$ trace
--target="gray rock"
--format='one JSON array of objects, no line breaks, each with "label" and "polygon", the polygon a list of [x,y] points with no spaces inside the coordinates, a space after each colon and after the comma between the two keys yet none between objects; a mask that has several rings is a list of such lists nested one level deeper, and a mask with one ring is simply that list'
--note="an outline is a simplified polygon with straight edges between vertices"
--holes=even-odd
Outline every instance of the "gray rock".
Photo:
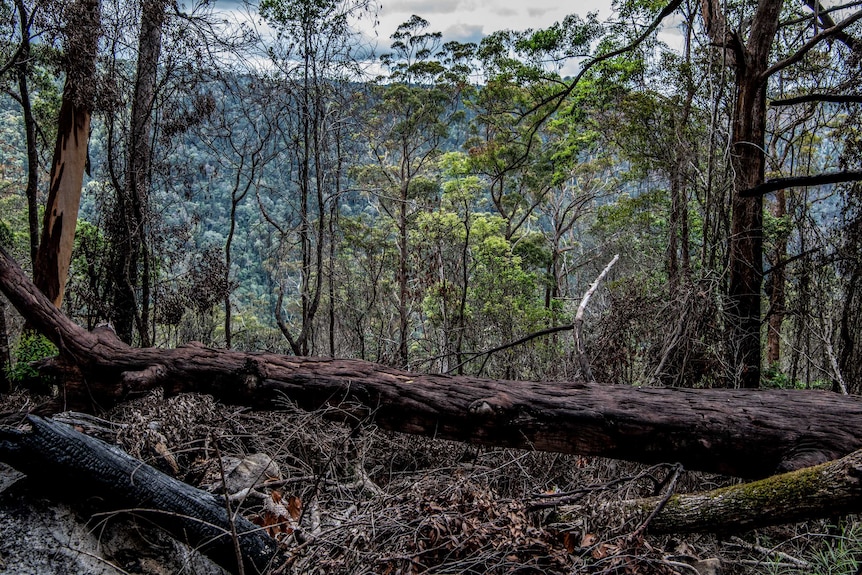
[{"label": "gray rock", "polygon": [[[88,521],[77,505],[58,503],[45,487],[37,487],[22,475],[6,465],[0,464],[0,573],[20,575],[119,575],[123,573],[221,575],[227,573],[206,558],[156,528],[127,516],[98,516]],[[62,481],[59,477],[50,487],[62,491]]]}]

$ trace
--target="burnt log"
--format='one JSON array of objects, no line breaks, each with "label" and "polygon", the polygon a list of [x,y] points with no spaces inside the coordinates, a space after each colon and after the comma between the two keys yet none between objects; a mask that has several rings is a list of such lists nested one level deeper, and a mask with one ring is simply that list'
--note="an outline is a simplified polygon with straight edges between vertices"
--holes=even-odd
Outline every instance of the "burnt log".
[{"label": "burnt log", "polygon": [[[69,426],[49,420],[31,416],[28,420],[30,429],[0,428],[0,459],[29,476],[32,481],[47,485],[46,492],[57,498],[66,497],[74,502],[86,498],[97,500],[97,506],[107,511],[126,511],[150,521],[209,557],[230,572],[263,573],[273,564],[281,561],[275,540],[249,521],[238,515],[230,517],[223,500],[171,477],[132,457],[116,447],[81,433]],[[238,566],[239,556],[243,566]]]},{"label": "burnt log", "polygon": [[65,374],[64,408],[92,409],[91,401],[104,408],[135,394],[159,387],[167,393],[206,392],[225,402],[244,405],[255,409],[274,410],[287,399],[308,410],[338,405],[331,413],[358,421],[372,421],[382,429],[480,444],[608,457],[648,463],[679,462],[686,468],[755,479],[836,459],[862,447],[862,399],[820,391],[647,388],[574,382],[503,381],[471,377],[411,373],[368,362],[217,350],[194,344],[175,349],[133,348],[123,343],[108,329],[86,332],[55,308],[30,282],[14,261],[0,253],[0,288],[24,317],[58,346],[60,357],[48,367]]}]

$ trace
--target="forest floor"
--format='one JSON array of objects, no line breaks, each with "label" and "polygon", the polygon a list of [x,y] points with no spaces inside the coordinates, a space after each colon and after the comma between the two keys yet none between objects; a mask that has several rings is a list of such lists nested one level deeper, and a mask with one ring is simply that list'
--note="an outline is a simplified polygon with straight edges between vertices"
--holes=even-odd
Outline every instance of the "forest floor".
[{"label": "forest floor", "polygon": [[[99,434],[136,457],[191,484],[232,495],[232,505],[281,541],[289,558],[281,573],[359,574],[546,573],[726,575],[756,573],[788,574],[853,574],[862,572],[862,526],[856,517],[765,529],[736,536],[697,535],[671,536],[634,535],[638,525],[625,526],[625,517],[610,527],[599,511],[610,501],[657,495],[675,469],[671,466],[646,466],[604,459],[482,447],[387,432],[360,421],[353,426],[329,421],[333,413],[307,413],[286,402],[273,412],[257,412],[218,404],[208,395],[182,395],[166,399],[154,394],[125,404],[104,415]],[[732,483],[730,478],[684,472],[676,484],[676,492],[700,491]],[[575,525],[558,523],[551,501],[578,504],[585,512]],[[231,479],[241,468],[254,475],[244,493]],[[11,399],[20,406],[32,400],[20,393]],[[136,572],[127,565],[120,572]]]}]

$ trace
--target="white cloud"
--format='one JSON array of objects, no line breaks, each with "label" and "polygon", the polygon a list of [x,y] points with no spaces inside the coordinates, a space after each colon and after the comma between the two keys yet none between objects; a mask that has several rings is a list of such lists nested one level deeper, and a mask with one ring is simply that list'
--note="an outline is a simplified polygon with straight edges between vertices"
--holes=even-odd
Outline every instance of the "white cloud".
[{"label": "white cloud", "polygon": [[584,15],[589,11],[600,11],[602,17],[610,15],[610,0],[588,0],[575,3],[562,3],[557,0],[530,0],[526,3],[506,0],[395,0],[391,2],[384,1],[379,16],[378,34],[380,38],[388,38],[396,28],[414,13],[429,21],[431,31],[451,31],[453,40],[459,37],[477,39],[476,32],[479,25],[485,34],[504,29],[521,30],[548,26],[574,12]]},{"label": "white cloud", "polygon": [[472,42],[478,44],[486,34],[484,32],[484,26],[477,24],[458,23],[450,26],[443,30],[443,41],[455,41],[465,43]]}]

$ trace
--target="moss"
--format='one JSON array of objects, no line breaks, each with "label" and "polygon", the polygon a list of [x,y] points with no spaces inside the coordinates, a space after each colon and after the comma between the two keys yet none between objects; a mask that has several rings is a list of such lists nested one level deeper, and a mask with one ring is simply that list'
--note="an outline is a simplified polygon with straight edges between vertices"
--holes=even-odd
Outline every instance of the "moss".
[{"label": "moss", "polygon": [[[768,524],[774,520],[774,513],[780,511],[784,515],[793,516],[793,511],[797,510],[802,514],[807,507],[799,503],[824,488],[824,477],[827,471],[824,464],[747,483],[725,487],[702,494],[672,496],[654,523],[656,527],[671,529],[705,527],[720,531],[723,527],[734,530]],[[654,500],[640,506],[644,510],[655,504]]]}]

